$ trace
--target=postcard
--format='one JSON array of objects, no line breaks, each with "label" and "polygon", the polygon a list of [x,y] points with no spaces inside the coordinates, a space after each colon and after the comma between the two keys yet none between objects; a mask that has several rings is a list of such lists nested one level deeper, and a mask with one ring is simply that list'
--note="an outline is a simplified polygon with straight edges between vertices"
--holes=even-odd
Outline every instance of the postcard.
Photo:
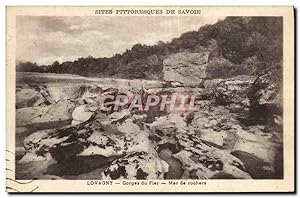
[{"label": "postcard", "polygon": [[294,59],[294,7],[244,7],[188,6],[142,7],[84,6],[80,7],[62,6],[7,6],[7,66],[7,110],[6,191],[11,192],[146,192],[210,193],[223,192],[295,192],[295,170]]}]

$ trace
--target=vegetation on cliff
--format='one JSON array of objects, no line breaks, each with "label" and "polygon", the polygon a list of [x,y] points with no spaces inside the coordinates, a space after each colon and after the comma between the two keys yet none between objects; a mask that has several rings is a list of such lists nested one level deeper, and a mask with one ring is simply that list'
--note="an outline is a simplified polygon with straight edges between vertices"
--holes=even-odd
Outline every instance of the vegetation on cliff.
[{"label": "vegetation on cliff", "polygon": [[228,17],[216,23],[200,27],[198,31],[193,31],[187,32],[169,42],[165,42],[159,41],[156,45],[150,46],[142,44],[135,44],[130,50],[126,50],[123,54],[117,54],[109,58],[105,57],[99,58],[92,57],[80,58],[74,61],[68,61],[61,63],[57,61],[50,65],[46,66],[40,66],[35,63],[25,62],[19,62],[17,65],[17,71],[34,72],[41,72],[60,73],[75,74],[87,76],[104,77],[112,77],[132,79],[163,79],[163,61],[172,54],[182,52],[195,52],[210,51],[210,54],[207,72],[210,78],[227,78],[242,74],[257,75],[267,68],[271,67],[280,68],[282,63],[282,17]]}]

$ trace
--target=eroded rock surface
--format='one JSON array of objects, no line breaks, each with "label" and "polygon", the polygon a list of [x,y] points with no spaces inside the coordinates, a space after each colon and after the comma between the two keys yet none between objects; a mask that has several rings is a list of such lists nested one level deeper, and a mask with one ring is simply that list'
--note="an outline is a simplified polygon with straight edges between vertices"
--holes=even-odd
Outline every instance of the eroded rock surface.
[{"label": "eroded rock surface", "polygon": [[199,82],[200,83],[202,79],[206,78],[206,65],[204,65],[208,62],[208,58],[210,53],[209,51],[204,51],[206,52],[198,53],[192,53],[184,52],[171,55],[166,59],[165,59],[163,63],[164,67],[164,80],[167,81],[171,81],[183,83],[183,84]]},{"label": "eroded rock surface", "polygon": [[282,86],[280,83],[282,78],[281,73],[276,70],[269,70],[262,75],[256,78],[256,79],[249,89],[248,95],[250,102],[250,114],[254,123],[279,122],[275,120],[278,119],[277,116],[282,114],[282,101],[283,95]]},{"label": "eroded rock surface", "polygon": [[[203,80],[199,83],[189,83],[183,84],[176,80],[169,82],[116,80],[109,80],[101,79],[101,84],[97,81],[92,83],[78,83],[70,84],[64,88],[55,84],[48,84],[44,86],[20,85],[16,115],[18,156],[17,164],[18,178],[23,179],[41,178],[62,179],[201,179],[243,179],[282,178],[282,167],[283,163],[282,150],[282,125],[280,113],[272,115],[278,120],[274,123],[251,123],[251,107],[254,101],[247,92],[249,88],[255,86],[258,82],[253,82],[253,77],[238,77],[229,79],[209,79]],[[196,110],[188,111],[170,112],[166,110],[152,109],[148,111],[129,111],[125,108],[106,112],[100,110],[97,101],[97,97],[109,94],[115,95],[120,94],[131,96],[137,94],[144,96],[155,94],[160,95],[177,93],[195,95]],[[189,64],[206,65],[206,53],[193,55],[189,54],[189,60],[182,59]],[[263,96],[256,91],[254,95],[256,105],[263,105],[267,103],[262,101]],[[264,100],[273,105],[278,104],[271,100]],[[221,98],[225,103],[217,103]],[[20,95],[26,95],[22,101]],[[54,87],[60,87],[59,91]]]}]

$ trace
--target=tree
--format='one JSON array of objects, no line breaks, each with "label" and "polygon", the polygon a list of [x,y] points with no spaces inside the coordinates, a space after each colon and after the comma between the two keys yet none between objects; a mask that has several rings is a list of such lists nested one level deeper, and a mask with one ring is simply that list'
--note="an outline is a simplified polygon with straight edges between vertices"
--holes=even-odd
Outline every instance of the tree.
[{"label": "tree", "polygon": [[39,66],[35,63],[33,63],[28,61],[26,62],[19,62],[16,66],[16,71],[19,72],[45,72],[45,69],[44,68]]}]

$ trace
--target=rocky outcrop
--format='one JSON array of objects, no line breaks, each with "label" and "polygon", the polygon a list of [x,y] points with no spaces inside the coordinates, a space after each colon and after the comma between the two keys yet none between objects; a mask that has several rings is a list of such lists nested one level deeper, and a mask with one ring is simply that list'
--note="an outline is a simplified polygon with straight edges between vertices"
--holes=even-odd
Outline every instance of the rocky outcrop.
[{"label": "rocky outcrop", "polygon": [[102,178],[105,179],[144,179],[142,180],[149,179],[163,179],[164,173],[168,172],[168,165],[165,161],[161,160],[155,152],[134,152],[112,162],[108,168],[103,171]]},{"label": "rocky outcrop", "polygon": [[265,71],[267,72],[257,78],[249,89],[248,91],[248,95],[250,102],[250,118],[253,123],[264,123],[269,122],[274,123],[277,115],[281,116],[282,112],[282,88],[280,72],[276,70]]},{"label": "rocky outcrop", "polygon": [[[103,171],[98,178],[111,179],[154,179],[173,178],[196,179],[220,179],[241,178],[246,179],[253,178],[266,178],[278,173],[278,143],[280,132],[267,134],[268,129],[260,126],[243,128],[237,119],[236,115],[231,113],[224,107],[207,108],[200,112],[177,114],[172,113],[165,116],[160,116],[150,123],[146,123],[147,114],[133,115],[125,111],[117,112],[107,115],[100,112],[90,120],[74,126],[69,126],[59,129],[54,129],[36,132],[25,138],[24,145],[26,153],[18,163],[23,164],[35,161],[53,161],[46,170],[47,174],[59,176],[67,176],[63,174],[87,173],[102,167]],[[75,170],[70,170],[71,164],[80,163]],[[80,164],[91,164],[86,168],[80,168]],[[97,162],[101,157],[103,163]],[[260,176],[256,173],[259,168]]]},{"label": "rocky outcrop", "polygon": [[206,78],[206,65],[204,65],[208,62],[208,58],[210,53],[209,51],[205,51],[201,53],[192,53],[184,52],[170,55],[168,58],[163,61],[163,65],[164,79],[165,81],[178,82],[183,84],[188,83],[200,83],[203,78]]},{"label": "rocky outcrop", "polygon": [[[20,179],[40,178],[107,179],[221,179],[282,178],[282,129],[280,123],[275,125],[246,125],[242,119],[248,112],[233,112],[233,105],[246,109],[249,105],[246,96],[247,89],[253,78],[249,76],[240,76],[235,78],[203,80],[200,84],[182,84],[178,82],[134,81],[110,79],[99,84],[73,84],[61,89],[61,95],[54,91],[56,84],[43,85],[43,94],[39,91],[29,91],[35,94],[40,93],[47,102],[16,109],[17,138],[23,136],[17,143],[19,155],[16,169],[21,172]],[[96,97],[107,94],[121,94],[129,96],[140,94],[144,96],[151,94],[162,95],[181,94],[196,95],[195,101],[198,105],[196,110],[191,111],[172,112],[155,110],[151,111],[130,111],[126,108],[107,112],[99,110]],[[222,98],[230,98],[225,104],[216,105],[216,95]],[[29,172],[33,167],[36,171]],[[63,119],[69,119],[65,123]]]},{"label": "rocky outcrop", "polygon": [[17,109],[21,108],[38,106],[45,103],[46,101],[42,94],[39,92],[29,88],[24,88],[26,89],[17,90],[16,95],[16,107]]},{"label": "rocky outcrop", "polygon": [[[25,138],[24,145],[26,153],[18,163],[25,164],[34,161],[47,161],[56,160],[56,165],[51,164],[51,174],[58,173],[53,170],[53,167],[59,167],[65,169],[69,163],[79,160],[85,160],[89,155],[89,160],[91,164],[95,163],[92,159],[97,160],[101,156],[107,158],[107,162],[111,162],[104,173],[103,177],[109,179],[115,179],[124,177],[130,179],[137,179],[150,178],[155,179],[162,178],[164,173],[168,171],[168,165],[158,157],[158,155],[153,148],[146,132],[140,129],[138,125],[134,124],[132,121],[136,122],[144,117],[136,116],[126,119],[130,114],[122,112],[118,113],[117,112],[107,117],[98,115],[95,119],[73,126],[69,126],[59,129],[40,131],[34,133]],[[116,173],[125,169],[125,173]],[[105,163],[100,166],[102,167],[109,164]],[[94,169],[99,168],[99,166],[95,166]],[[133,162],[128,164],[127,161]],[[120,175],[118,178],[115,174]],[[78,173],[82,173],[82,169]],[[94,158],[90,159],[93,155]]]},{"label": "rocky outcrop", "polygon": [[232,154],[239,158],[244,163],[246,168],[253,178],[281,178],[283,175],[282,169],[283,163],[282,159],[283,153],[282,146],[281,130],[277,128],[258,125],[253,125],[255,126],[250,126],[244,129],[238,127],[237,134],[238,140],[235,142]]},{"label": "rocky outcrop", "polygon": [[226,79],[220,82],[213,90],[215,98],[215,103],[218,105],[229,105],[233,103],[236,104],[243,106],[249,107],[249,100],[247,96],[247,91],[254,79],[250,76],[239,76],[230,79]]},{"label": "rocky outcrop", "polygon": [[183,163],[185,169],[185,173],[184,171],[183,179],[189,179],[187,178],[198,179],[251,179],[251,175],[244,171],[243,163],[237,158],[226,152],[205,147],[207,145],[202,145],[197,147],[190,150],[183,150],[173,156],[177,158]]},{"label": "rocky outcrop", "polygon": [[[183,171],[182,178],[205,179],[217,177],[216,175],[223,174],[230,175],[226,178],[252,178],[246,171],[242,162],[237,158],[231,155],[229,151],[222,150],[225,139],[225,132],[215,131],[213,129],[205,131],[206,126],[198,126],[204,128],[197,128],[199,123],[195,127],[195,123],[200,117],[194,114],[192,123],[188,125],[187,120],[180,116],[175,114],[170,114],[166,117],[162,117],[149,126],[152,132],[150,136],[152,141],[155,142],[156,148],[159,152],[164,149],[167,148],[172,151],[173,157],[179,160],[182,165]],[[215,125],[222,123],[216,123],[215,119],[211,119],[208,123]],[[205,119],[206,115],[203,115],[203,119]],[[207,123],[207,121],[202,122]]]},{"label": "rocky outcrop", "polygon": [[59,121],[67,120],[71,120],[72,118],[72,112],[75,106],[74,103],[70,102],[59,102],[55,104],[51,104],[47,106],[43,106],[29,107],[18,109],[16,111],[16,125],[19,126],[36,125],[34,124],[49,123]]}]

